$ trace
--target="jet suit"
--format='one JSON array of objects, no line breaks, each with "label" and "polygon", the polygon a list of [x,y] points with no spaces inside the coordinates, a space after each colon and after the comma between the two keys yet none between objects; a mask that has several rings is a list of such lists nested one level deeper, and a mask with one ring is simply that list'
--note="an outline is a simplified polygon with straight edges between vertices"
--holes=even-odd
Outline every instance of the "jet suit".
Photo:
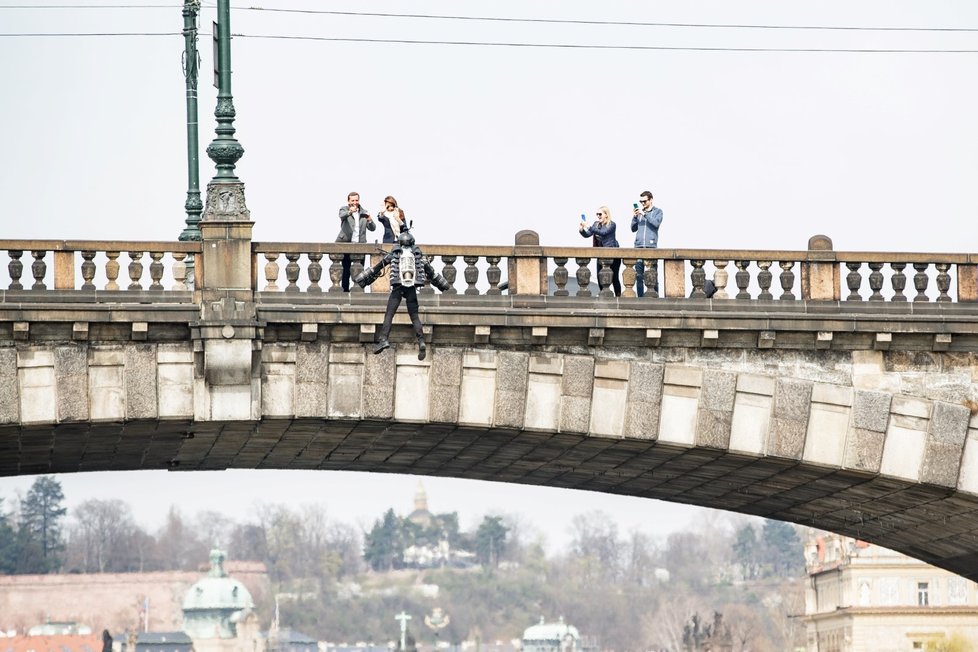
[{"label": "jet suit", "polygon": [[417,289],[424,286],[426,279],[430,279],[432,285],[443,292],[450,287],[447,281],[435,271],[427,259],[416,245],[413,235],[408,231],[402,231],[399,236],[397,245],[374,266],[357,275],[353,280],[362,288],[376,281],[385,266],[390,265],[390,282],[391,290],[383,322],[374,351],[377,355],[390,346],[388,339],[394,315],[402,300],[406,300],[408,312],[417,338],[419,350],[417,359],[424,360],[426,356],[426,346],[424,341],[423,328],[419,315]]}]

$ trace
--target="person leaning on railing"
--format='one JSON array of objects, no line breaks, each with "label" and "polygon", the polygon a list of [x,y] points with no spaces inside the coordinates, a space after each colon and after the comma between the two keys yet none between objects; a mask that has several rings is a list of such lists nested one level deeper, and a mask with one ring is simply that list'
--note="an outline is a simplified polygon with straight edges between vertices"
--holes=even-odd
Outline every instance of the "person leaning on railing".
[{"label": "person leaning on railing", "polygon": [[384,209],[378,213],[377,220],[384,228],[383,243],[388,244],[397,242],[401,231],[407,229],[404,210],[400,209],[396,200],[393,196],[387,196],[384,200]]},{"label": "person leaning on railing", "polygon": [[[347,205],[340,207],[338,214],[340,222],[340,231],[335,241],[339,243],[354,242],[354,236],[357,243],[366,243],[366,230],[376,230],[376,225],[368,212],[360,206],[360,198],[358,192],[349,192]],[[350,288],[350,280],[352,259],[350,254],[343,254],[341,285],[344,292],[348,292]]]},{"label": "person leaning on railing", "polygon": [[[647,190],[640,194],[640,205],[634,205],[634,213],[631,223],[631,231],[635,233],[634,248],[657,248],[658,231],[663,218],[663,214],[660,208],[653,206],[653,194]],[[638,297],[643,297],[645,288],[644,281],[645,261],[641,258],[635,263],[636,279],[636,292]],[[657,292],[658,288],[657,284],[650,288]]]},{"label": "person leaning on railing", "polygon": [[[596,220],[589,228],[583,218],[579,227],[579,233],[584,237],[592,237],[594,247],[611,247],[618,248],[619,244],[616,238],[616,226],[610,215],[610,210],[607,206],[603,206],[598,209]],[[612,274],[612,285],[616,296],[621,296],[621,285],[619,277],[621,258],[614,258],[609,262]],[[601,263],[599,254],[597,268],[600,275]]]}]

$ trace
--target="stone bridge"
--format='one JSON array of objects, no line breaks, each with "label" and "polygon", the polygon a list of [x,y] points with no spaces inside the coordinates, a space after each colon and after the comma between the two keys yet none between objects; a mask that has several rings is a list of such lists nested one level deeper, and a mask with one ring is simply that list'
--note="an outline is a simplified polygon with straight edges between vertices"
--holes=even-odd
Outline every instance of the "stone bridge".
[{"label": "stone bridge", "polygon": [[[610,259],[594,259],[595,249],[542,247],[533,232],[520,232],[513,247],[435,246],[423,248],[453,287],[447,294],[422,293],[421,303],[431,355],[419,362],[405,314],[398,315],[389,351],[373,356],[371,345],[386,303],[385,287],[343,293],[339,287],[343,255],[351,256],[355,270],[377,252],[368,245],[252,242],[250,221],[202,221],[203,242],[0,241],[0,263],[8,289],[0,291],[0,475],[104,470],[265,468],[334,469],[437,475],[584,489],[682,502],[810,525],[876,542],[978,580],[978,254],[835,252],[827,238],[816,237],[801,251],[622,250],[625,291],[619,299],[610,292]],[[661,289],[636,297],[633,263],[644,257],[646,285]],[[708,278],[718,291],[705,299]]]}]

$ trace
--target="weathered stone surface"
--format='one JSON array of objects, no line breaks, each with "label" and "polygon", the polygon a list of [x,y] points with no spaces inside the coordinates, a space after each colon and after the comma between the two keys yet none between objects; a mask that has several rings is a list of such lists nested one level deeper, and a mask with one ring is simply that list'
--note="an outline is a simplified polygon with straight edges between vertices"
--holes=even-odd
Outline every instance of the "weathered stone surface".
[{"label": "weathered stone surface", "polygon": [[703,409],[732,412],[734,405],[734,399],[737,382],[737,377],[734,373],[710,369],[704,370],[700,398],[700,407]]},{"label": "weathered stone surface", "polygon": [[295,346],[295,408],[297,417],[310,417],[321,416],[327,413],[328,405],[328,388],[329,344],[317,341],[308,343],[299,342]]},{"label": "weathered stone surface", "polygon": [[653,439],[658,437],[665,365],[635,360],[631,365],[628,387],[627,403],[624,423],[623,436],[634,437],[645,439]]},{"label": "weathered stone surface", "polygon": [[431,382],[432,386],[429,411],[431,421],[437,422],[454,423],[458,421],[462,375],[462,350],[439,347],[432,352]]},{"label": "weathered stone surface", "polygon": [[87,347],[80,345],[60,346],[55,349],[55,373],[57,385],[58,407],[58,421],[85,421],[89,419],[89,399],[87,365]]},{"label": "weathered stone surface", "polygon": [[712,448],[725,449],[729,443],[733,414],[732,410],[723,410],[709,409],[701,407],[697,412],[695,445]]},{"label": "weathered stone surface", "polygon": [[411,346],[396,345],[395,365],[394,416],[396,420],[413,422],[427,421],[429,417],[431,360],[418,361],[417,357],[416,348]]},{"label": "weathered stone surface", "polygon": [[848,432],[843,467],[850,469],[875,473],[879,471],[883,453],[885,436],[883,432],[853,428]]},{"label": "weathered stone surface", "polygon": [[463,365],[459,414],[459,422],[465,424],[487,426],[492,424],[496,404],[498,355],[496,351],[490,350],[477,350],[463,353]]},{"label": "weathered stone surface", "polygon": [[126,399],[126,416],[130,419],[154,418],[158,415],[157,392],[157,370],[156,345],[150,344],[134,344],[125,347],[125,377]]},{"label": "weathered stone surface", "polygon": [[21,420],[25,423],[54,423],[57,419],[57,406],[56,381],[53,351],[47,351],[35,348],[26,348],[18,351],[18,372]]},{"label": "weathered stone surface", "polygon": [[773,415],[778,418],[807,422],[810,408],[812,387],[813,383],[790,378],[779,378],[775,390],[773,408]]},{"label": "weathered stone surface", "polygon": [[276,343],[264,346],[261,352],[262,362],[261,378],[262,386],[261,399],[263,415],[272,416],[292,416],[296,414],[295,400],[296,396],[296,354],[295,345],[291,343]]},{"label": "weathered stone surface", "polygon": [[15,423],[20,420],[19,397],[17,374],[17,353],[15,348],[3,346],[0,350],[0,424],[7,423]]},{"label": "weathered stone surface", "polygon": [[890,409],[891,395],[885,392],[861,390],[855,390],[853,400],[853,413],[852,417],[853,427],[880,432],[885,432],[887,427]]},{"label": "weathered stone surface", "polygon": [[957,486],[962,455],[963,445],[933,441],[928,441],[925,448],[923,464],[920,473],[920,482],[953,488]]},{"label": "weathered stone surface", "polygon": [[523,428],[525,410],[529,354],[519,352],[499,351],[498,356],[498,364],[496,374],[496,393],[494,411],[494,425],[500,427]]},{"label": "weathered stone surface", "polygon": [[[335,418],[357,418],[361,417],[364,365],[364,349],[361,345],[333,344],[330,348],[330,363],[328,369],[328,416]],[[382,355],[395,355],[389,350]]]},{"label": "weathered stone surface", "polygon": [[779,457],[794,459],[801,459],[803,454],[807,429],[807,422],[777,417],[772,417],[767,446],[767,454]]},{"label": "weathered stone surface", "polygon": [[365,355],[363,397],[363,403],[364,417],[370,419],[388,419],[393,417],[394,403],[395,368],[395,353],[389,349],[380,355]]},{"label": "weathered stone surface", "polygon": [[563,371],[561,391],[563,396],[585,397],[589,399],[592,393],[595,362],[592,356],[565,355],[563,362]]},{"label": "weathered stone surface", "polygon": [[957,446],[960,450],[963,445],[968,432],[968,425],[971,418],[970,410],[966,407],[942,402],[935,402],[929,428],[929,441]]}]

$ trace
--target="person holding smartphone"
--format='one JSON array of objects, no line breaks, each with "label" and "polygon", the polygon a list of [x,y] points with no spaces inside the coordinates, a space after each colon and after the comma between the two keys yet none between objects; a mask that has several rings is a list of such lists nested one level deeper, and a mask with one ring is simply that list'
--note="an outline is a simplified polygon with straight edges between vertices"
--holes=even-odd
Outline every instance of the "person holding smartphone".
[{"label": "person holding smartphone", "polygon": [[[634,248],[657,248],[658,233],[663,217],[662,211],[657,207],[653,206],[653,194],[647,190],[640,194],[640,204],[633,204],[634,213],[631,223],[631,231],[635,233]],[[636,292],[638,297],[643,297],[645,288],[644,281],[645,262],[642,258],[635,263],[636,278]],[[658,286],[657,281],[652,289],[658,293]]]},{"label": "person holding smartphone", "polygon": [[[610,216],[610,210],[607,206],[603,206],[598,209],[596,221],[589,228],[582,216],[578,232],[584,237],[592,237],[594,247],[611,247],[618,248],[619,244],[616,238],[616,225]],[[621,297],[621,285],[619,277],[621,258],[612,258],[610,266],[612,273],[612,286],[616,297]],[[600,274],[601,263],[599,259],[597,268]]]}]

